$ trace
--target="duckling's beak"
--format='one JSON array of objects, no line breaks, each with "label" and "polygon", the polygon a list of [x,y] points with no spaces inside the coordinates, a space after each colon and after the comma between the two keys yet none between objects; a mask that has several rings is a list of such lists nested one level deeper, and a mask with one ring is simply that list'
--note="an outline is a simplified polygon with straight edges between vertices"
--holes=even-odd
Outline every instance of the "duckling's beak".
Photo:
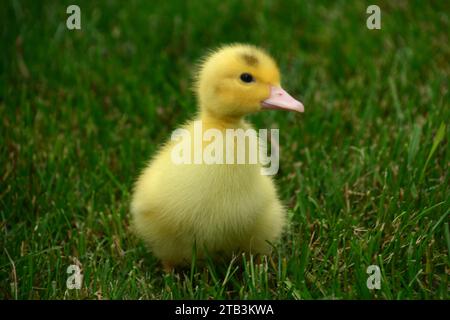
[{"label": "duckling's beak", "polygon": [[270,94],[269,98],[261,102],[262,108],[269,109],[279,109],[295,111],[300,112],[304,112],[304,107],[302,103],[294,98],[282,88],[280,87],[271,86],[270,90]]}]

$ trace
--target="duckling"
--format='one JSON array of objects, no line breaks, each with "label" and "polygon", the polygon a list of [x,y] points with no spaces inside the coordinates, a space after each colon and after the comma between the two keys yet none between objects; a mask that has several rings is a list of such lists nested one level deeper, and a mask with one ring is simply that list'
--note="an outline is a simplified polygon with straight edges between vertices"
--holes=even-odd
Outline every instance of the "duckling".
[{"label": "duckling", "polygon": [[[145,241],[152,252],[162,263],[165,270],[170,272],[174,267],[189,264],[193,256],[193,248],[200,259],[207,254],[215,254],[227,257],[238,252],[268,255],[271,251],[272,245],[279,240],[286,223],[285,209],[277,195],[276,187],[270,176],[261,175],[261,164],[199,164],[193,163],[184,164],[174,163],[172,153],[176,142],[172,140],[163,145],[136,181],[132,195],[131,206],[132,225],[136,234]],[[288,94],[280,85],[280,72],[274,60],[264,50],[251,45],[235,44],[221,47],[207,55],[201,62],[194,87],[198,99],[199,111],[195,118],[182,127],[187,133],[194,133],[194,121],[201,121],[203,133],[209,129],[216,129],[223,133],[228,129],[248,129],[253,127],[243,118],[247,115],[265,109],[277,109],[304,112],[303,105]]]}]

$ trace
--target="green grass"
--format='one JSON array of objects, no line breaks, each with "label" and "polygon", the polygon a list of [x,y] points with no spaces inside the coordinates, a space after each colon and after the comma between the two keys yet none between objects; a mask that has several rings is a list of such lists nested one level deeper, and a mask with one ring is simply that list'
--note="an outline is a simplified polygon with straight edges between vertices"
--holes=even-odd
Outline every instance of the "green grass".
[{"label": "green grass", "polygon": [[[0,3],[2,24],[0,88],[0,297],[7,299],[152,299],[205,298],[257,299],[449,299],[450,262],[449,201],[449,76],[450,72],[449,7],[445,1],[378,1],[382,11],[382,30],[367,30],[365,8],[374,2],[356,1],[192,1],[109,1],[76,1],[82,12],[82,31],[70,31],[65,28],[66,7],[74,1],[4,1]],[[259,267],[250,256],[227,264],[207,263],[206,268],[198,265],[174,275],[164,275],[157,261],[130,231],[128,210],[132,185],[141,168],[176,126],[194,115],[196,104],[190,88],[194,65],[207,49],[229,42],[247,42],[265,47],[280,63],[285,87],[304,102],[307,111],[302,115],[269,111],[249,118],[258,128],[280,127],[281,169],[276,178],[282,200],[288,208],[289,228],[273,255]],[[84,277],[82,290],[66,290],[67,266],[80,263]],[[381,290],[368,290],[366,268],[373,263],[380,267],[382,274]]]}]

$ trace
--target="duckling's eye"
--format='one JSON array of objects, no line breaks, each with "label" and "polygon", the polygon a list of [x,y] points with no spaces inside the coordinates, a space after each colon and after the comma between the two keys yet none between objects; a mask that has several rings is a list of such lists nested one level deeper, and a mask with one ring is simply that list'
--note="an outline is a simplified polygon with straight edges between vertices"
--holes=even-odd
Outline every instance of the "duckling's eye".
[{"label": "duckling's eye", "polygon": [[246,83],[250,83],[254,81],[254,79],[252,75],[248,73],[244,73],[240,75],[240,79],[244,82]]}]

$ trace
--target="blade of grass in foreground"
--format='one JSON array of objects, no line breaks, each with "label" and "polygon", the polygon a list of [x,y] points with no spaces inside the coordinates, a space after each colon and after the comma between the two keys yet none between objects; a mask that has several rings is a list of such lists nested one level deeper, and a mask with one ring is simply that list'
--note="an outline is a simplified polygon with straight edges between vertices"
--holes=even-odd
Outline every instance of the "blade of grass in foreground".
[{"label": "blade of grass in foreground", "polygon": [[423,181],[426,169],[429,162],[437,148],[441,141],[444,139],[446,127],[444,123],[441,123],[441,124],[437,132],[433,141],[433,144],[427,159],[422,170],[422,172],[419,180],[419,184]]}]

